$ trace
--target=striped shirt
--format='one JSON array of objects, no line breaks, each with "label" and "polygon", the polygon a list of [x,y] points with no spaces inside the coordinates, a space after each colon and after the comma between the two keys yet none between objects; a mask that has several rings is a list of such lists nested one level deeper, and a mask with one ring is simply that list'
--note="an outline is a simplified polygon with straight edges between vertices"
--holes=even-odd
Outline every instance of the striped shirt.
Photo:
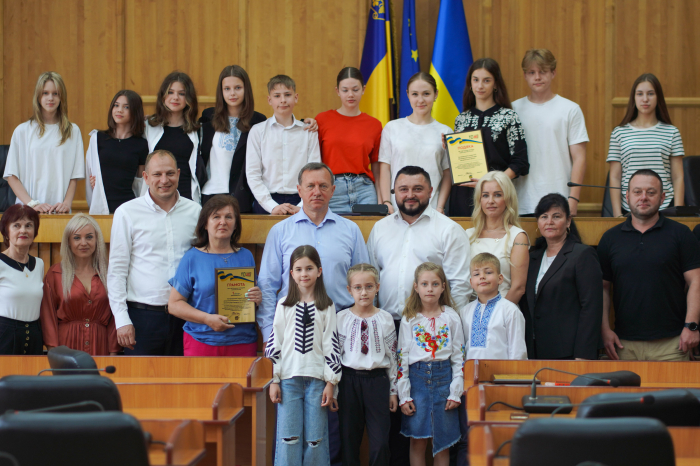
[{"label": "striped shirt", "polygon": [[622,169],[621,191],[623,209],[629,211],[626,196],[629,180],[636,171],[642,169],[652,169],[661,177],[666,198],[660,209],[667,208],[673,199],[674,195],[671,177],[671,164],[670,157],[683,156],[684,152],[680,131],[673,125],[658,122],[655,126],[648,128],[636,128],[628,124],[616,127],[611,134],[609,150],[607,162],[620,162]]}]

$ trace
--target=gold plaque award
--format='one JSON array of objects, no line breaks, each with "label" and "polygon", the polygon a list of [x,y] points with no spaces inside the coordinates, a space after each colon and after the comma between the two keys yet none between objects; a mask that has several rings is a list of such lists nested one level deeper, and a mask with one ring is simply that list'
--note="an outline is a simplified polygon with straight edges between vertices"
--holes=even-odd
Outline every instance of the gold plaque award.
[{"label": "gold plaque award", "polygon": [[477,130],[445,135],[446,145],[451,168],[452,180],[453,185],[469,182],[472,178],[479,179],[489,171],[485,154],[481,130]]},{"label": "gold plaque award", "polygon": [[216,291],[216,307],[217,313],[228,317],[230,323],[234,324],[243,323],[255,323],[255,303],[247,300],[245,295],[249,289],[255,286],[255,271],[253,267],[249,268],[219,268],[215,269]]}]

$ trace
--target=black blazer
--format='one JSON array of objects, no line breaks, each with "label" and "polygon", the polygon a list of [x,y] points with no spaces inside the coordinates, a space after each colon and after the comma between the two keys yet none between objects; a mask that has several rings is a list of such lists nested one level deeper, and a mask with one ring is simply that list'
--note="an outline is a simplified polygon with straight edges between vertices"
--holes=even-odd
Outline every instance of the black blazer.
[{"label": "black blazer", "polygon": [[[248,186],[245,170],[246,160],[246,152],[248,132],[242,132],[234,153],[229,180],[229,193],[234,196],[238,200],[241,213],[252,212],[252,205],[254,197]],[[202,125],[202,132],[198,164],[201,163],[205,168],[208,163],[215,131],[211,122],[214,112],[214,106],[204,110],[199,121]],[[254,112],[250,122],[251,126],[265,121],[267,118],[262,113]]]},{"label": "black blazer", "polygon": [[602,273],[596,252],[593,248],[571,240],[567,240],[540,282],[537,293],[535,293],[535,285],[546,247],[531,251],[525,294],[520,303],[526,322],[526,342],[529,359],[551,359],[574,358],[596,359],[602,321],[603,299]]}]

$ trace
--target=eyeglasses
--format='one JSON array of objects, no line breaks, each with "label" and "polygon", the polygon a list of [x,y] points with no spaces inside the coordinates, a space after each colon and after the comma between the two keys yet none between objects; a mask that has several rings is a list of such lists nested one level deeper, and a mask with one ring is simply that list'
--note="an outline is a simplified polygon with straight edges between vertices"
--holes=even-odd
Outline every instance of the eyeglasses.
[{"label": "eyeglasses", "polygon": [[363,291],[363,289],[368,292],[370,292],[370,293],[374,291],[376,287],[376,285],[368,285],[364,287],[360,285],[357,285],[352,287],[352,291],[359,293]]},{"label": "eyeglasses", "polygon": [[368,338],[368,326],[367,322],[363,320],[361,324],[361,330],[362,334],[361,337],[362,343],[361,352],[366,355],[368,352],[368,348],[367,344]]}]

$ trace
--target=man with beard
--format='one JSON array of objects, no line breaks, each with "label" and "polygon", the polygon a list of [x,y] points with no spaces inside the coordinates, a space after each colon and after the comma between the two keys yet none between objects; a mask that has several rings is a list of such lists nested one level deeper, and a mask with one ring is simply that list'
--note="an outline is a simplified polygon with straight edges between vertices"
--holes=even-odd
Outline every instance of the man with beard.
[{"label": "man with beard", "polygon": [[[604,292],[602,334],[606,352],[611,359],[636,360],[685,361],[700,341],[698,322],[700,318],[700,246],[690,230],[684,225],[664,217],[658,211],[665,197],[660,176],[652,170],[642,169],[632,175],[626,195],[631,215],[625,222],[610,229],[603,236],[597,248],[603,273]],[[610,328],[609,319],[612,288],[615,313],[615,331]]]},{"label": "man with beard", "polygon": [[[378,295],[378,306],[393,315],[397,335],[404,305],[413,288],[415,268],[425,262],[432,262],[443,267],[457,311],[465,307],[472,292],[469,280],[470,245],[464,229],[455,222],[429,206],[432,190],[429,174],[422,168],[415,166],[407,166],[398,171],[394,184],[397,212],[377,222],[371,231],[367,245],[371,264],[379,270],[381,286]],[[400,435],[401,413],[398,409],[392,416],[392,423],[390,437],[391,465],[408,465],[409,439]],[[457,409],[465,411],[463,406]]]}]

